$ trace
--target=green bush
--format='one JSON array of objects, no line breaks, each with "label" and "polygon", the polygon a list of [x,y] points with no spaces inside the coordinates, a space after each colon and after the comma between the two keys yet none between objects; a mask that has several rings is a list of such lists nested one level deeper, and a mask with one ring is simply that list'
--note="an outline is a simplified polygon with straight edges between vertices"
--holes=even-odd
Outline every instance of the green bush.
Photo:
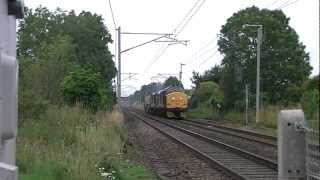
[{"label": "green bush", "polygon": [[106,87],[102,84],[105,84],[102,79],[103,79],[100,73],[96,73],[89,69],[78,69],[66,76],[61,84],[61,89],[65,102],[71,105],[74,105],[78,103],[84,104],[84,106],[88,107],[96,112],[99,108],[103,109],[109,102],[109,106],[112,102],[113,98],[107,96],[107,92]]},{"label": "green bush", "polygon": [[205,81],[207,82],[202,82],[198,84],[200,85],[196,88],[194,93],[190,101],[192,107],[196,107],[200,104],[206,103],[209,104],[213,105],[215,109],[215,105],[218,103],[222,104],[224,98],[222,93],[219,87],[219,85],[211,81]]},{"label": "green bush", "polygon": [[301,104],[306,117],[306,118],[310,120],[316,118],[318,113],[319,113],[319,90],[317,89],[312,89],[314,90],[310,90],[304,93],[301,99]]}]

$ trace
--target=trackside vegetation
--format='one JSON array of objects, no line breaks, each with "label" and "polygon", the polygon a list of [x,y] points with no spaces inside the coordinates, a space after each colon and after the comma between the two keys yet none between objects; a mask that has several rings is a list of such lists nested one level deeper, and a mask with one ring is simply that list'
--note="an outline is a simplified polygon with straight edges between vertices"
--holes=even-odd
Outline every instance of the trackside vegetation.
[{"label": "trackside vegetation", "polygon": [[129,163],[123,158],[122,149],[126,139],[126,131],[123,125],[123,115],[116,108],[111,112],[98,112],[94,114],[87,110],[79,106],[71,107],[66,106],[62,107],[50,106],[44,114],[38,119],[20,125],[17,146],[17,163],[19,167],[20,175],[20,180],[85,180],[89,179],[94,180],[100,180],[104,179],[108,176],[113,177],[118,180],[151,179],[153,178],[142,166]]},{"label": "trackside vegetation", "polygon": [[[245,98],[246,94],[245,87],[248,86],[248,122],[250,126],[261,129],[266,129],[274,134],[277,127],[277,118],[278,112],[282,109],[292,109],[303,108],[307,120],[314,119],[319,119],[319,75],[310,78],[311,68],[309,61],[309,55],[294,29],[289,24],[289,18],[280,10],[276,10],[260,9],[254,6],[239,11],[233,14],[221,28],[220,35],[218,42],[219,51],[224,56],[220,64],[217,64],[203,73],[193,72],[192,82],[195,85],[192,91],[189,91],[190,100],[188,116],[192,118],[214,119],[238,126],[243,126],[245,122],[246,103]],[[243,26],[245,24],[258,24],[263,26],[263,35],[261,51],[260,82],[261,86],[260,93],[261,91],[260,119],[259,124],[255,122],[256,83],[257,33],[257,29]]]},{"label": "trackside vegetation", "polygon": [[18,37],[19,83],[19,122],[17,142],[17,164],[19,168],[19,180],[100,180],[110,178],[117,180],[153,179],[142,166],[127,162],[122,152],[123,146],[126,140],[126,130],[123,124],[123,115],[115,105],[116,101],[114,89],[112,85],[116,71],[111,54],[108,49],[108,43],[112,42],[111,36],[100,15],[84,11],[78,14],[73,11],[68,12],[58,8],[53,12],[42,6],[35,9],[26,9],[25,18],[19,22]]}]

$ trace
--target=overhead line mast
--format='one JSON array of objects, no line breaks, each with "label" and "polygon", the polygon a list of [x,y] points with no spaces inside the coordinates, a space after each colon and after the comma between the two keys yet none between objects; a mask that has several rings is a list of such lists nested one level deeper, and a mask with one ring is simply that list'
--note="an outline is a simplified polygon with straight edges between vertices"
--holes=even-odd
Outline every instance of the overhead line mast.
[{"label": "overhead line mast", "polygon": [[[173,32],[175,33],[174,38],[176,38],[183,30],[191,20],[194,16],[200,9],[206,0],[202,0],[202,2],[198,5],[201,0],[198,0],[187,13],[184,17],[174,29]],[[156,61],[157,62],[167,49],[168,48],[168,44],[165,46],[163,46],[159,49],[158,54],[159,55],[156,55],[152,62],[148,65],[144,71],[144,73],[148,71],[153,65]],[[190,13],[195,12],[192,14]],[[186,18],[190,17],[189,18],[189,19]],[[182,26],[182,27],[179,26],[183,25]]]},{"label": "overhead line mast", "polygon": [[[121,98],[121,80],[122,82],[121,75],[121,54],[134,49],[150,43],[153,42],[157,42],[162,40],[160,39],[167,38],[162,41],[164,41],[174,43],[181,43],[185,44],[189,41],[184,40],[180,40],[170,37],[175,34],[167,33],[152,33],[146,32],[148,33],[132,32],[121,32],[121,28],[119,27],[117,28],[118,46],[117,52],[118,58],[118,72],[117,91],[117,97],[120,98]],[[126,49],[122,51],[121,48],[121,37],[122,33],[124,35],[156,35],[161,36],[156,38],[155,38]]]}]

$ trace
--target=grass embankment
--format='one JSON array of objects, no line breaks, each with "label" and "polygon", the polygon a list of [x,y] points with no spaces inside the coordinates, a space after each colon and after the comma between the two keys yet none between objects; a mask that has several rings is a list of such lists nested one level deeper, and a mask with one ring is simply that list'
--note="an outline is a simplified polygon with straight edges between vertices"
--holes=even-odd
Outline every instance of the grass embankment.
[{"label": "grass embankment", "polygon": [[110,113],[101,112],[93,114],[81,108],[77,107],[72,108],[68,107],[59,108],[51,106],[40,118],[26,121],[20,124],[17,145],[17,163],[19,167],[20,175],[20,180],[74,180],[94,180],[103,179],[102,173],[106,174],[111,173],[114,178],[120,180],[151,179],[151,176],[146,173],[144,167],[137,165],[127,163],[121,156],[121,151],[126,138],[126,133],[123,123],[123,116],[121,112],[117,111]]}]

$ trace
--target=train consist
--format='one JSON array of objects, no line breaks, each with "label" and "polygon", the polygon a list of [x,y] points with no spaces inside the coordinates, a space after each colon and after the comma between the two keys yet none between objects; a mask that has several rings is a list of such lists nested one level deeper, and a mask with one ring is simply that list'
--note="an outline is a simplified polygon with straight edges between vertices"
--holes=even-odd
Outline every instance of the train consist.
[{"label": "train consist", "polygon": [[145,112],[152,114],[163,116],[170,118],[185,118],[185,113],[187,109],[188,105],[188,99],[186,93],[185,93],[183,88],[179,87],[168,87],[164,89],[150,95],[146,96],[145,95],[144,104],[144,108]]}]

